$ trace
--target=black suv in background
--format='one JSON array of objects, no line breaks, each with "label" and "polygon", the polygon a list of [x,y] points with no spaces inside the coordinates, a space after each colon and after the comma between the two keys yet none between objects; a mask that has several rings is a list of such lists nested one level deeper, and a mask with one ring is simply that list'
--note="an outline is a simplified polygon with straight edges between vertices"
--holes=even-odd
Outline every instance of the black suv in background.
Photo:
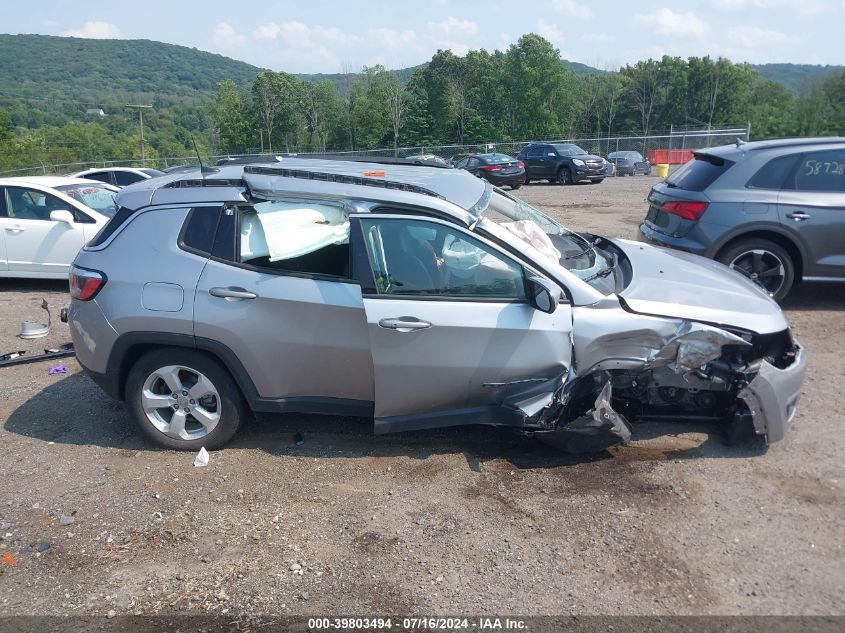
[{"label": "black suv in background", "polygon": [[532,180],[546,179],[550,182],[556,182],[565,185],[580,181],[588,181],[592,183],[598,183],[605,179],[607,162],[602,157],[589,154],[577,145],[566,143],[528,143],[516,157],[525,164],[526,178],[526,184]]}]

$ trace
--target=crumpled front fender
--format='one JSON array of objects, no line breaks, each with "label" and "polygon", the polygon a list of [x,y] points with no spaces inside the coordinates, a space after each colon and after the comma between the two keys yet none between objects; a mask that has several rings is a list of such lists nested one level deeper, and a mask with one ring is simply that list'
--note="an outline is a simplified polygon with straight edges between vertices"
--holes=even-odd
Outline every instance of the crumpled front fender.
[{"label": "crumpled front fender", "polygon": [[747,404],[752,417],[756,434],[765,435],[767,443],[774,443],[783,439],[794,417],[801,388],[806,372],[807,359],[805,351],[796,343],[796,353],[793,363],[782,370],[763,360],[756,376],[737,396]]}]

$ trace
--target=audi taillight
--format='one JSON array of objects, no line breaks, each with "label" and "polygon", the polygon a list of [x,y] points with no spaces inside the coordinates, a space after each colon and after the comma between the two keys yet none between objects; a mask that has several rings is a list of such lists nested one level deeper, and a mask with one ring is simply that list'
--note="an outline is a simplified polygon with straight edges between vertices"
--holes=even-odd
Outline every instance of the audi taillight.
[{"label": "audi taillight", "polygon": [[709,203],[698,201],[666,201],[660,206],[660,211],[674,215],[687,220],[696,221],[700,219],[707,207]]},{"label": "audi taillight", "polygon": [[88,301],[94,298],[106,283],[106,278],[104,274],[97,271],[72,267],[69,276],[70,293],[72,298],[83,301]]},{"label": "audi taillight", "polygon": [[502,165],[485,165],[481,167],[481,170],[489,172],[498,171],[502,169]]}]

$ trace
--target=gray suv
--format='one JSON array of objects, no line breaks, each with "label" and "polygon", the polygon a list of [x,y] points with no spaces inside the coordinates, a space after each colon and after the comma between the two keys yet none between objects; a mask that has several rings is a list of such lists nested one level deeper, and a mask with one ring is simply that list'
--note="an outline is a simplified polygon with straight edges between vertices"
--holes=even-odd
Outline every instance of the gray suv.
[{"label": "gray suv", "polygon": [[794,415],[807,362],[803,349],[793,341],[784,314],[770,298],[746,278],[706,259],[626,241],[573,233],[538,210],[462,170],[405,164],[288,158],[271,165],[229,165],[176,172],[127,187],[118,195],[119,212],[76,257],[70,276],[72,298],[68,318],[79,363],[108,394],[124,401],[144,432],[160,445],[179,449],[216,448],[227,442],[250,412],[303,412],[374,417],[376,433],[466,424],[502,425],[523,429],[570,451],[595,450],[630,438],[630,422],[640,420],[711,420],[734,438],[757,433],[772,442],[782,439]]},{"label": "gray suv", "polygon": [[696,152],[694,158],[653,188],[648,198],[649,209],[639,232],[646,241],[713,258],[731,267],[760,285],[777,301],[781,301],[795,284],[801,281],[845,281],[845,137],[832,138],[800,138],[735,144]]}]

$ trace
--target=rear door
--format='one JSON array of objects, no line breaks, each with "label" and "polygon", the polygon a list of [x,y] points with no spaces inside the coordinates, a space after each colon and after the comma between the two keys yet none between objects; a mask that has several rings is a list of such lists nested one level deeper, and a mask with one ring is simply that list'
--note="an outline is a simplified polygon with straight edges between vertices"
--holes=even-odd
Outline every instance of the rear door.
[{"label": "rear door", "polygon": [[8,271],[26,276],[60,277],[67,274],[71,263],[86,241],[83,224],[76,222],[72,224],[50,220],[50,211],[61,210],[73,211],[72,206],[58,197],[34,188],[20,187],[6,187],[4,192],[5,214],[0,220],[3,230]]},{"label": "rear door", "polygon": [[526,154],[525,161],[525,168],[527,173],[530,178],[547,178],[550,171],[549,164],[553,159],[547,156],[547,150],[552,149],[547,146],[538,145],[530,147]]},{"label": "rear door", "polygon": [[254,212],[250,208],[229,209],[221,217],[212,254],[199,279],[195,302],[195,336],[224,344],[239,360],[269,408],[279,410],[325,412],[370,412],[372,400],[372,365],[360,285],[349,276],[348,245],[335,245],[295,258],[271,262],[266,254],[256,251],[256,243],[248,234],[255,229]]},{"label": "rear door", "polygon": [[367,253],[359,262],[374,373],[376,429],[382,431],[489,422],[514,423],[507,413],[526,393],[560,379],[567,372],[571,359],[571,314],[568,305],[562,305],[551,315],[534,310],[526,299],[524,267],[495,246],[458,227],[440,220],[378,215],[353,218],[353,250]]},{"label": "rear door", "polygon": [[808,152],[802,156],[778,197],[778,213],[782,224],[797,232],[809,257],[804,267],[804,277],[845,278],[845,149],[832,150]]}]

